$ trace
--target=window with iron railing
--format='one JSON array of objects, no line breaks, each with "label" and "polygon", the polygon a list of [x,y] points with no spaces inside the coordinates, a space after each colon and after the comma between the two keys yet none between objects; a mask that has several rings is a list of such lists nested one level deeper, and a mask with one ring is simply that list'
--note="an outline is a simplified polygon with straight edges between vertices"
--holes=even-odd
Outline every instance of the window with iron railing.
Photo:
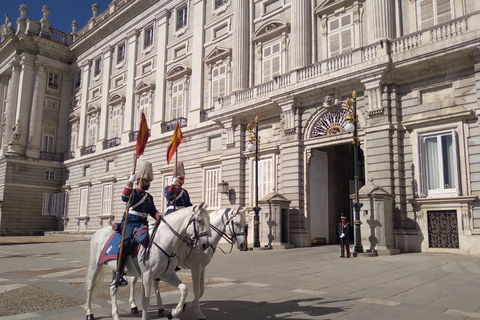
[{"label": "window with iron railing", "polygon": [[177,20],[176,29],[179,30],[187,26],[187,7],[184,7],[184,8],[177,10]]}]

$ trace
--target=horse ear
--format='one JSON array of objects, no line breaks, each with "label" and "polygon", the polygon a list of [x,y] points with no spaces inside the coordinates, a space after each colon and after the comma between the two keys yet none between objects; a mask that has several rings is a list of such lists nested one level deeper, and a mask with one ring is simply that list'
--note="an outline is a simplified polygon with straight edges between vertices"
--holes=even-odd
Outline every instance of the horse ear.
[{"label": "horse ear", "polygon": [[198,207],[198,209],[203,209],[201,208],[206,209],[206,207],[205,202],[202,202]]}]

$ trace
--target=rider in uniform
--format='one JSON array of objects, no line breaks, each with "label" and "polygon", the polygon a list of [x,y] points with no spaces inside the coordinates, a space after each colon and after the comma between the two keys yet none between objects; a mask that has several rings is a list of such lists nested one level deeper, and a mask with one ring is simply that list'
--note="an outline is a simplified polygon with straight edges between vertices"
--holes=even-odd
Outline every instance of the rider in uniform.
[{"label": "rider in uniform", "polygon": [[[117,261],[119,261],[119,267],[120,273],[117,273],[117,277],[113,280],[112,285],[121,286],[125,286],[128,284],[124,277],[124,269],[127,258],[135,246],[135,242],[133,238],[133,234],[134,228],[144,225],[148,225],[147,217],[149,215],[155,219],[157,219],[160,214],[155,207],[153,197],[146,191],[150,188],[150,183],[153,179],[153,173],[152,164],[146,161],[145,160],[142,167],[138,170],[137,174],[132,174],[122,194],[122,201],[129,203],[130,196],[132,198],[128,209],[129,211],[127,224],[125,230],[125,236],[124,249],[120,262],[119,259],[121,257],[117,257]],[[124,223],[125,225],[125,213],[121,222],[121,229],[123,233]],[[138,182],[136,188],[134,188],[134,182]]]},{"label": "rider in uniform", "polygon": [[185,173],[183,163],[179,162],[177,166],[177,170],[176,177],[175,173],[171,184],[165,188],[165,195],[167,202],[167,208],[166,215],[167,215],[176,210],[186,207],[192,206],[189,195],[186,189],[182,189],[185,179]]}]

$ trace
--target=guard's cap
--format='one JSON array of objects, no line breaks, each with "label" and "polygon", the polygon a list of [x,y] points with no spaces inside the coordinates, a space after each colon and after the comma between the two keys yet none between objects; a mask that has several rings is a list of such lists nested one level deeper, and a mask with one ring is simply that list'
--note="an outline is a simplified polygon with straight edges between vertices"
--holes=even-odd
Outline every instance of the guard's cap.
[{"label": "guard's cap", "polygon": [[153,168],[151,163],[147,161],[144,161],[136,174],[137,179],[142,179],[150,181],[154,180],[153,179]]},{"label": "guard's cap", "polygon": [[346,216],[344,216],[344,213],[341,213],[341,219],[344,220],[346,219]]},{"label": "guard's cap", "polygon": [[[177,164],[176,176],[179,177],[185,177],[185,171],[184,167],[183,162],[179,161]],[[175,176],[175,172],[174,170],[174,174]]]}]

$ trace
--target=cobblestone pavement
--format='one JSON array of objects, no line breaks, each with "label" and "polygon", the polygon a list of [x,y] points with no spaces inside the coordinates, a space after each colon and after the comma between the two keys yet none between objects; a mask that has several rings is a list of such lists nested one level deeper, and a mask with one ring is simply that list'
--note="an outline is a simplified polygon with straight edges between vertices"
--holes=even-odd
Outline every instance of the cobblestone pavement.
[{"label": "cobblestone pavement", "polygon": [[[281,250],[239,252],[235,250],[227,256],[218,250],[205,275],[211,282],[201,300],[202,310],[208,319],[357,319],[480,319],[480,301],[477,296],[480,285],[480,255],[440,254],[426,254],[420,253],[360,258],[340,259],[337,245]],[[55,320],[60,319],[80,320],[85,319],[84,304],[85,294],[81,289],[88,260],[88,241],[78,239],[74,241],[8,245],[0,246],[0,320],[41,319]],[[109,319],[111,307],[107,295],[95,300],[93,308],[96,319]],[[141,315],[131,315],[125,292],[120,298],[119,309],[122,319],[139,319]],[[171,308],[179,301],[178,289],[162,294],[166,308]],[[197,319],[192,309],[187,308],[178,319]],[[151,305],[149,319],[158,319],[155,306]],[[179,275],[188,281],[189,272],[180,270]],[[188,301],[193,295],[190,290]],[[40,305],[42,310],[34,309]]]}]

